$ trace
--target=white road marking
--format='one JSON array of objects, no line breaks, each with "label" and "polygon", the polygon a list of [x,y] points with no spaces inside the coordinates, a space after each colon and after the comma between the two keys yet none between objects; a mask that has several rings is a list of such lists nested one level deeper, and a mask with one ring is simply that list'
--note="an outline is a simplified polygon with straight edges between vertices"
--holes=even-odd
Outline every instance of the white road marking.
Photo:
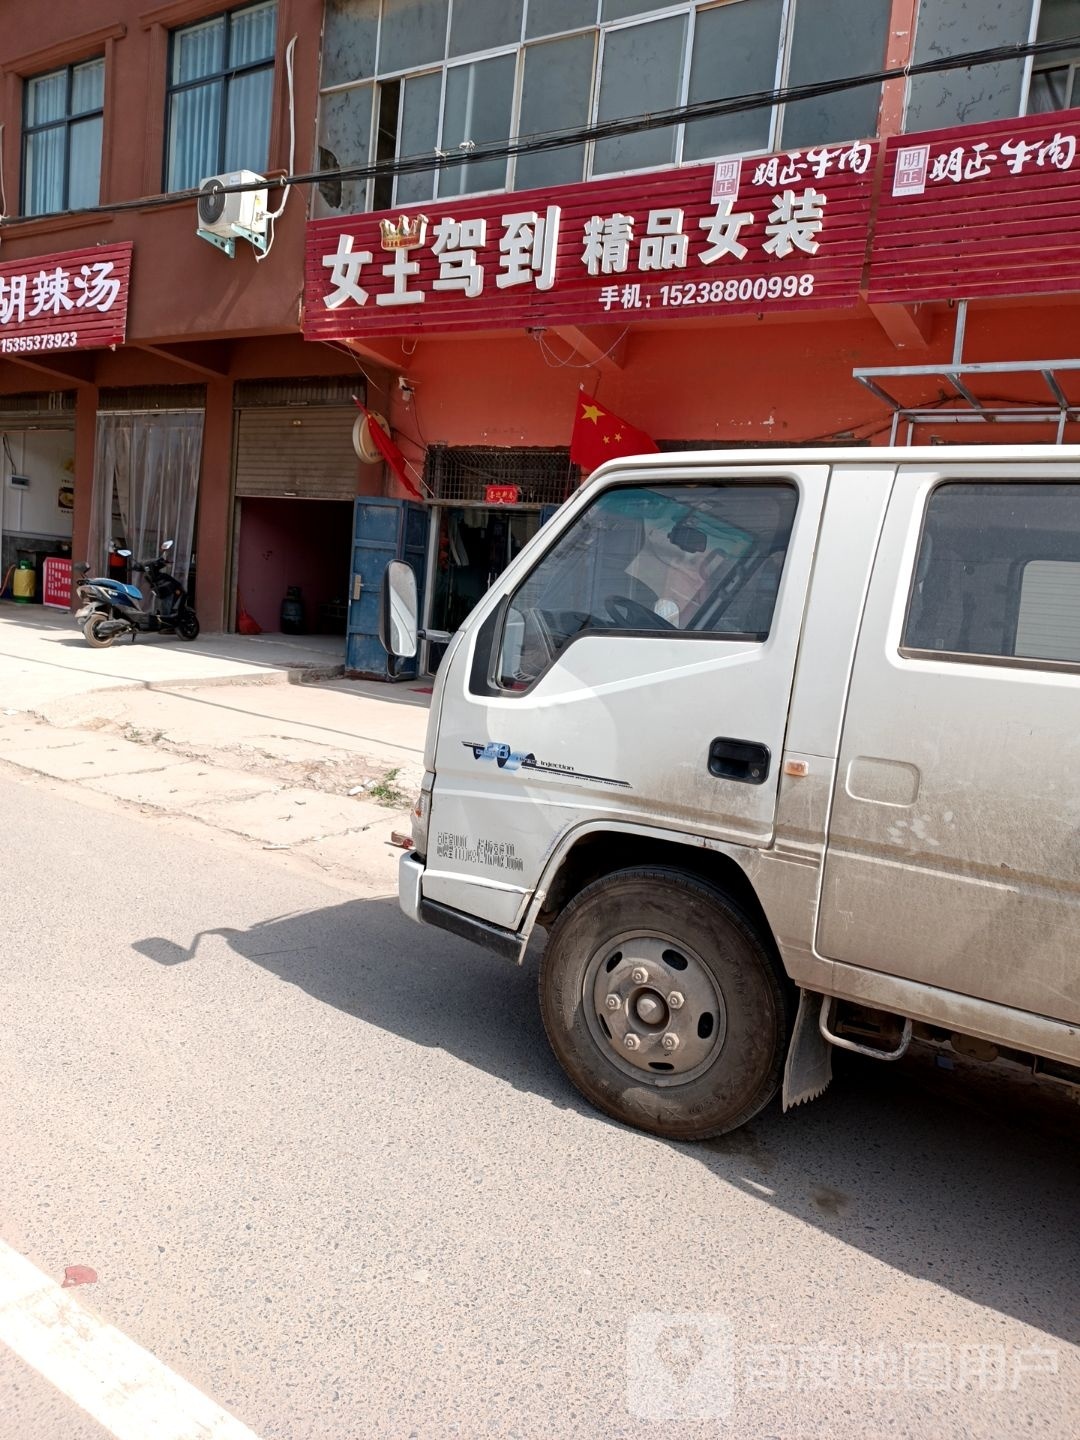
[{"label": "white road marking", "polygon": [[115,1327],[100,1320],[25,1257],[0,1241],[0,1341],[119,1440],[259,1440],[253,1432]]}]

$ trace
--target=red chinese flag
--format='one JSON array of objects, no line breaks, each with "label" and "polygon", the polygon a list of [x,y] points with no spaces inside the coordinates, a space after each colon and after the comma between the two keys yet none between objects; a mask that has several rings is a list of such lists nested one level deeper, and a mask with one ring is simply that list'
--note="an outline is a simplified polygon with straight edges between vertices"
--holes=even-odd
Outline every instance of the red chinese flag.
[{"label": "red chinese flag", "polygon": [[422,494],[414,481],[407,472],[404,456],[389,434],[382,426],[377,418],[354,396],[354,402],[367,419],[370,437],[385,461],[408,492],[418,500],[422,500]]},{"label": "red chinese flag", "polygon": [[659,447],[648,434],[625,421],[581,392],[578,397],[577,408],[570,446],[570,458],[588,474],[608,459],[625,456],[657,452]]}]

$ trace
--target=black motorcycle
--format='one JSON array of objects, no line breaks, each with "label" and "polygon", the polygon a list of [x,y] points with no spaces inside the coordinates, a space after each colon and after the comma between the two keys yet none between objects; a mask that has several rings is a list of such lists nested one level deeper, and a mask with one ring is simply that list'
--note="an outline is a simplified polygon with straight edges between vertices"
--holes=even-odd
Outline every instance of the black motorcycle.
[{"label": "black motorcycle", "polygon": [[[77,594],[84,603],[75,615],[88,644],[96,648],[109,647],[119,636],[130,633],[133,643],[138,632],[175,634],[185,641],[194,641],[200,632],[198,617],[187,601],[187,590],[168,572],[169,554],[174,542],[168,539],[162,544],[160,556],[150,560],[132,563],[132,572],[144,573],[154,596],[151,609],[144,608],[143,595],[138,587],[107,577],[86,579],[90,566],[84,562],[72,568],[83,577],[78,584]],[[131,550],[119,550],[118,555],[130,558]]]}]

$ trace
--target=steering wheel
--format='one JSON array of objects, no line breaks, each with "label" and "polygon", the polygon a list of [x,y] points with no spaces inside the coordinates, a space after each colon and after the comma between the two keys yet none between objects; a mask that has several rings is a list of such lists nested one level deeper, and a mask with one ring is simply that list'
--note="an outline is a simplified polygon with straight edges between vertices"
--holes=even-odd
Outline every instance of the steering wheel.
[{"label": "steering wheel", "polygon": [[604,604],[609,614],[617,623],[630,629],[675,630],[679,628],[643,604],[628,597],[620,595],[612,595],[605,599]]}]

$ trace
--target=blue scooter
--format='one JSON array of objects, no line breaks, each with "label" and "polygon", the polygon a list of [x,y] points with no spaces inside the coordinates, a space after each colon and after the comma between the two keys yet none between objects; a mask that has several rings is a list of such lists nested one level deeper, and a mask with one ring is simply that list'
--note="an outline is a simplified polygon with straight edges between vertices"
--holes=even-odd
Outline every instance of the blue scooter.
[{"label": "blue scooter", "polygon": [[[162,543],[160,556],[150,560],[132,563],[132,571],[145,574],[154,596],[153,607],[149,610],[143,608],[143,597],[139,587],[108,577],[86,579],[90,566],[82,563],[72,568],[82,577],[77,588],[78,597],[85,602],[76,613],[76,621],[82,626],[85,639],[94,648],[107,648],[121,635],[131,633],[133,643],[138,632],[175,634],[185,641],[194,641],[200,632],[198,617],[188,603],[186,590],[168,571],[168,552],[173,548],[173,540]],[[132,552],[124,549],[115,552],[128,559]]]}]

